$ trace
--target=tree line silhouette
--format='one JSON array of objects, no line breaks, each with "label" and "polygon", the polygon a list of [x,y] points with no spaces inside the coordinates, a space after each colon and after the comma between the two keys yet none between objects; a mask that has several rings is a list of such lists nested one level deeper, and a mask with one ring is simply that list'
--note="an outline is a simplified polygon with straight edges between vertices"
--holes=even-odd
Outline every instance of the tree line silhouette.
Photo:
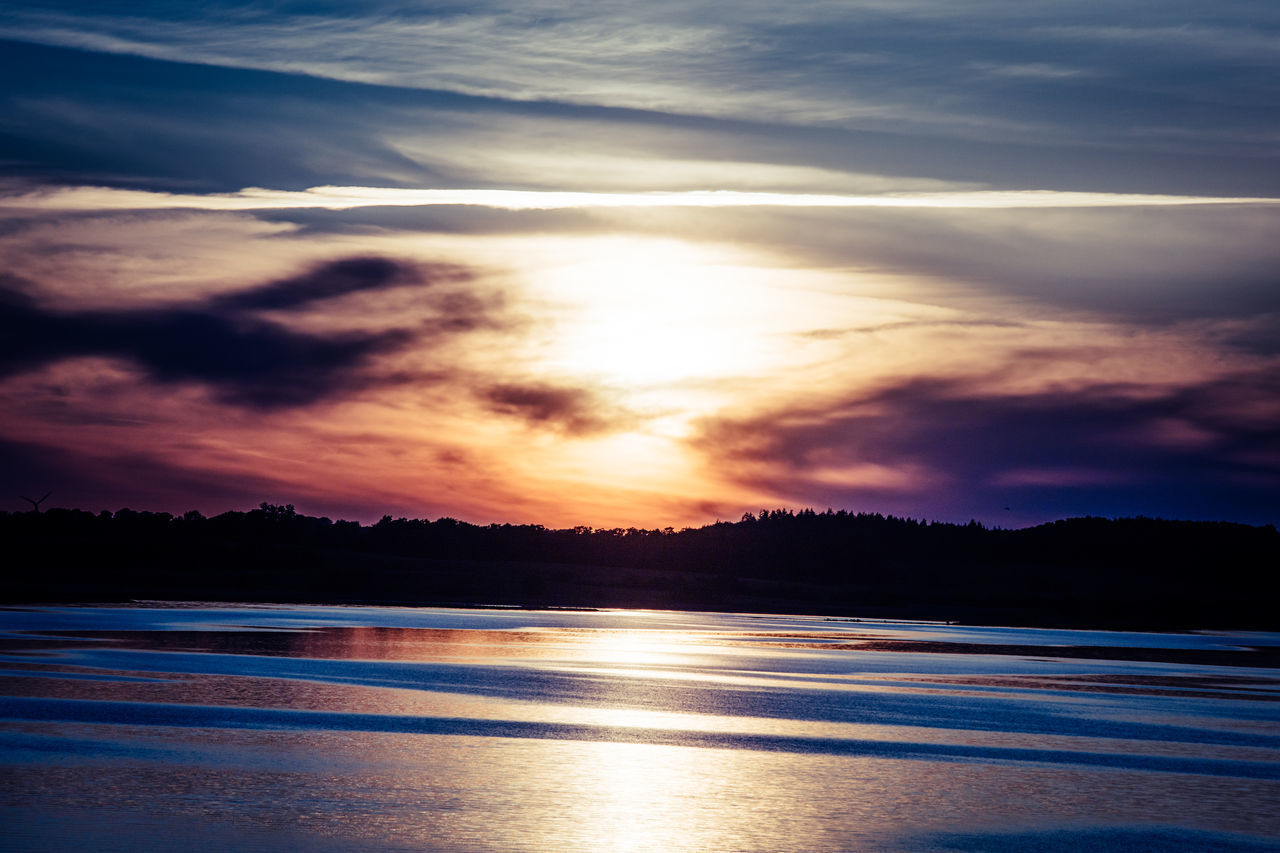
[{"label": "tree line silhouette", "polygon": [[810,613],[852,617],[941,619],[987,623],[1132,627],[1280,627],[1275,611],[1280,535],[1273,526],[1135,518],[1076,518],[1015,530],[851,512],[777,509],[745,514],[740,520],[684,529],[568,528],[385,517],[371,525],[299,514],[292,505],[262,504],[256,509],[213,516],[120,510],[115,513],[60,509],[0,514],[0,535],[10,555],[23,555],[2,594],[7,602],[161,599],[283,602],[658,608]]}]

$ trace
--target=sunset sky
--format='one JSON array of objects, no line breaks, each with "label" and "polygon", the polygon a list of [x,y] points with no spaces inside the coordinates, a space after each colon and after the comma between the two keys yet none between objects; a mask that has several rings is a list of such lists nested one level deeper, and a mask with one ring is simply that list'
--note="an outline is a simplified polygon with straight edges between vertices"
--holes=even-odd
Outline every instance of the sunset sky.
[{"label": "sunset sky", "polygon": [[384,514],[568,526],[697,526],[769,506],[832,508],[1016,527],[1081,514],[1279,522],[1280,511],[1280,5],[1266,0],[993,3],[980,0],[801,2],[401,3],[6,0],[0,15],[0,509],[53,490],[47,506],[216,512],[289,501],[303,512],[370,521]]}]

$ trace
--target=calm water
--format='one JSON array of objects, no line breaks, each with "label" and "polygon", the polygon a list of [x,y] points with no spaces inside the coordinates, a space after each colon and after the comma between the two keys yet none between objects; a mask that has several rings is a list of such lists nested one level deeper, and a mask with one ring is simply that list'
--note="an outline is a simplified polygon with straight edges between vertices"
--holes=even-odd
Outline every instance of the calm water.
[{"label": "calm water", "polygon": [[227,606],[0,609],[0,849],[41,851],[240,850],[752,851],[805,850],[1071,851],[1280,850],[1280,674],[1275,655],[1250,649],[1280,645],[1278,634],[1122,634],[711,614]]}]

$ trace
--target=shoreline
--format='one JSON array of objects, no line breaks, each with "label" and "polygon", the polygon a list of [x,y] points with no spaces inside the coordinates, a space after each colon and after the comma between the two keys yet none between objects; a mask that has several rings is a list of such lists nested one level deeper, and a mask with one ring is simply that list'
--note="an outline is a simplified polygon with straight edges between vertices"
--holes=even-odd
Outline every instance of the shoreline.
[{"label": "shoreline", "polygon": [[[492,603],[389,600],[277,600],[222,598],[214,599],[106,599],[98,601],[77,599],[0,602],[0,610],[28,610],[49,608],[170,609],[214,609],[300,607],[483,611],[517,613],[605,613],[626,611],[815,619],[821,619],[824,623],[869,626],[907,625],[964,628],[1052,630],[1138,634],[1192,635],[1222,632],[1274,634],[1280,638],[1280,630],[1254,626],[1173,626],[1135,620],[1125,624],[1075,622],[1063,619],[1036,621],[987,621],[926,618],[908,615],[835,616],[828,613],[770,608],[728,610],[702,607],[657,607],[614,605],[589,606],[575,605],[520,605]],[[949,651],[941,648],[924,649],[906,648],[911,643],[946,644],[929,641],[889,640],[876,637],[857,638],[860,642],[894,644],[899,647],[874,649],[880,651]],[[1275,661],[1260,665],[1280,667],[1280,646],[1265,645],[1244,651],[1275,652]],[[1099,647],[1062,647],[1117,650],[1131,647]],[[1033,650],[1053,647],[1026,646],[1027,654],[1033,654]],[[956,644],[990,648],[994,644]],[[1072,654],[1068,657],[1098,657],[1091,654]]]}]

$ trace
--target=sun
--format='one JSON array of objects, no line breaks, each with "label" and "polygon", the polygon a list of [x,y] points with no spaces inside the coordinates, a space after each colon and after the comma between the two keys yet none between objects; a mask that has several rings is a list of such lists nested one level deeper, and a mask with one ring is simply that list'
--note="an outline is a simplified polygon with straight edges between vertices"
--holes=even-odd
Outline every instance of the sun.
[{"label": "sun", "polygon": [[754,369],[767,354],[756,316],[761,300],[752,297],[754,269],[733,263],[725,254],[675,241],[614,238],[583,242],[580,257],[551,271],[551,288],[565,304],[564,318],[547,350],[546,365],[558,372],[589,378],[602,385],[637,390],[687,381],[722,378]]}]

